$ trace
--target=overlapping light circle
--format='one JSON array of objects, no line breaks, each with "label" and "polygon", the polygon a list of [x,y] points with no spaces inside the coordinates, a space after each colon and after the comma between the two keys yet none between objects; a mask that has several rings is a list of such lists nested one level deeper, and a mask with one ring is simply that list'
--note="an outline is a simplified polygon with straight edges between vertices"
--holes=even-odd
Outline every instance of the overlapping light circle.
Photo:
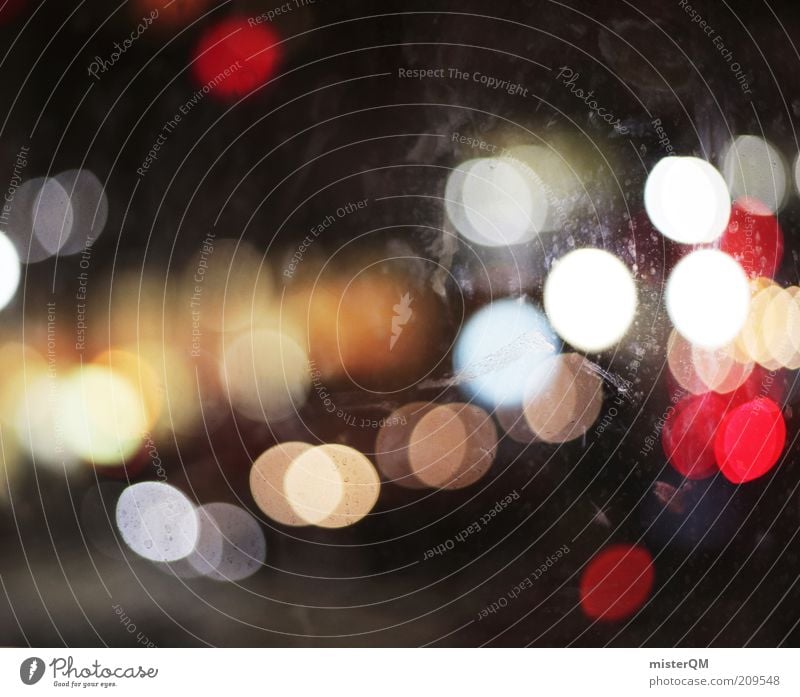
[{"label": "overlapping light circle", "polygon": [[91,247],[104,230],[108,215],[108,200],[103,186],[94,173],[85,169],[71,169],[50,177],[39,177],[24,181],[16,190],[8,203],[8,220],[4,231],[15,246],[19,259],[24,263],[36,263],[55,255],[65,256],[83,252]]},{"label": "overlapping light circle", "polygon": [[534,384],[529,387],[524,406],[524,417],[532,433],[541,441],[551,443],[563,443],[583,436],[596,420],[602,407],[603,393],[601,378],[589,368],[589,363],[584,357],[574,353],[566,353],[550,357],[548,368],[550,375],[544,388]]},{"label": "overlapping light circle", "polygon": [[419,420],[410,435],[408,447],[408,458],[411,471],[423,485],[436,488],[459,489],[470,485],[482,478],[493,463],[497,446],[497,434],[493,421],[486,411],[473,405],[458,403],[435,406]]},{"label": "overlapping light circle", "polygon": [[498,247],[519,244],[530,241],[541,231],[547,218],[548,204],[544,189],[534,172],[516,160],[504,158],[481,158],[467,161],[455,168],[448,177],[444,195],[446,211],[450,222],[464,239],[481,246]]},{"label": "overlapping light circle", "polygon": [[[380,477],[367,457],[353,448],[336,444],[325,444],[307,448],[295,447],[281,451],[276,455],[274,451],[264,459],[256,461],[256,471],[251,473],[251,486],[255,487],[261,509],[272,518],[272,513],[278,513],[274,520],[292,525],[306,524],[326,528],[341,528],[356,524],[373,509],[380,493]],[[273,459],[283,471],[283,476],[271,474],[272,485],[281,487],[280,496],[264,488],[262,472],[270,463]]]}]

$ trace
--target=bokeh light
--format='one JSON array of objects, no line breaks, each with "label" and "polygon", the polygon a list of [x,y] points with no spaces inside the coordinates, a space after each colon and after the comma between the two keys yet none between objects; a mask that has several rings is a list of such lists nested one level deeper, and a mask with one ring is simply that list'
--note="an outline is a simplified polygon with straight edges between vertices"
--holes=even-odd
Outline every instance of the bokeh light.
[{"label": "bokeh light", "polygon": [[60,250],[73,233],[74,215],[72,205],[67,192],[56,178],[48,177],[43,182],[34,199],[33,206],[33,231],[37,240],[48,255],[54,255]]},{"label": "bokeh light", "polygon": [[466,161],[454,169],[449,176],[445,190],[445,207],[450,222],[460,235],[468,241],[481,246],[495,247],[519,244],[529,241],[543,228],[547,215],[547,200],[540,182],[533,171],[514,160],[499,158],[483,158]]},{"label": "bokeh light", "polygon": [[766,474],[778,462],[786,441],[786,427],[780,407],[771,399],[764,397],[758,397],[731,410],[725,417],[718,430],[715,441],[715,453],[721,471],[729,481],[739,484],[754,480]]},{"label": "bokeh light", "polygon": [[749,208],[751,203],[755,204],[752,210],[758,214],[762,205],[774,213],[780,210],[786,199],[787,183],[787,166],[780,152],[771,144],[759,136],[751,135],[742,135],[735,138],[726,151],[722,159],[724,176],[733,198],[741,198],[743,206]]},{"label": "bokeh light", "polygon": [[746,321],[739,334],[736,341],[736,348],[750,359],[769,369],[773,370],[780,367],[780,363],[773,358],[770,340],[779,339],[784,332],[786,316],[780,318],[780,327],[768,326],[768,312],[771,305],[781,294],[781,289],[767,279],[763,279],[767,282],[762,284],[751,283],[752,296]]},{"label": "bokeh light", "polygon": [[202,555],[197,548],[188,558],[189,563],[202,575],[215,581],[237,582],[255,574],[263,566],[266,556],[266,540],[258,522],[244,509],[229,503],[210,503],[196,509],[201,529],[206,531],[202,538],[207,541]]},{"label": "bokeh light", "polygon": [[336,462],[324,448],[316,446],[302,452],[289,463],[283,478],[283,485],[286,498],[296,517],[305,523],[315,525],[321,523],[335,512],[344,497],[345,489],[344,482]]},{"label": "bokeh light", "polygon": [[16,406],[13,425],[17,439],[22,449],[28,453],[37,468],[44,468],[62,474],[75,471],[80,463],[77,457],[67,446],[66,427],[67,420],[66,407],[62,397],[65,392],[64,380],[48,372],[37,372],[32,375],[23,377],[25,389],[22,399]]},{"label": "bokeh light", "polygon": [[533,306],[521,300],[502,299],[482,308],[468,319],[457,338],[453,360],[454,369],[460,385],[470,396],[484,406],[495,408],[502,406],[521,406],[525,395],[526,383],[536,382],[538,375],[543,383],[548,377],[544,359],[558,351],[560,344],[543,314]]},{"label": "bokeh light", "polygon": [[702,249],[691,252],[676,265],[669,277],[665,293],[667,311],[674,326],[687,340],[704,348],[714,349],[725,345],[733,340],[744,325],[747,317],[750,299],[750,292],[747,278],[739,264],[730,256],[717,250]]},{"label": "bokeh light", "polygon": [[696,346],[691,346],[691,359],[695,374],[707,389],[722,394],[727,394],[741,387],[753,371],[754,363],[749,360],[740,361],[736,359],[734,346],[729,344],[717,349],[706,349]]},{"label": "bokeh light", "polygon": [[242,415],[257,421],[277,421],[294,414],[305,403],[310,383],[310,370],[306,353],[296,341],[277,331],[266,329],[238,334],[226,345],[220,368],[220,379],[233,407]]},{"label": "bokeh light", "polygon": [[221,238],[208,245],[204,242],[200,250],[187,262],[182,277],[179,293],[182,308],[192,319],[192,328],[200,331],[199,343],[203,342],[203,336],[209,332],[231,332],[253,327],[263,327],[275,322],[272,309],[274,286],[271,270],[265,262],[263,253],[258,252],[251,244],[238,240]]},{"label": "bokeh light", "polygon": [[149,560],[159,562],[171,562],[188,556],[196,548],[199,532],[199,522],[197,512],[191,501],[179,490],[167,483],[147,481],[131,485],[122,492],[116,506],[116,522],[123,540],[135,553]]},{"label": "bokeh light", "polygon": [[681,475],[690,479],[705,479],[715,474],[718,470],[714,447],[717,430],[726,412],[728,401],[713,392],[700,395],[690,395],[680,400],[668,414],[661,433],[663,450],[669,462]]},{"label": "bokeh light", "polygon": [[62,172],[53,177],[43,177],[27,180],[20,185],[9,205],[7,231],[18,252],[19,257],[26,263],[38,262],[57,254],[63,256],[82,252],[91,247],[103,231],[108,217],[108,203],[105,191],[100,181],[90,170],[74,169]]},{"label": "bokeh light", "polygon": [[629,270],[617,257],[603,250],[587,248],[571,252],[555,262],[546,280],[544,291],[544,303],[548,318],[556,332],[566,341],[576,348],[586,351],[597,352],[611,347],[623,337],[633,322],[637,306],[636,286]]},{"label": "bokeh light", "polygon": [[732,354],[739,362],[755,362],[769,370],[777,370],[784,367],[793,370],[800,368],[800,288],[793,286],[787,289],[781,287],[768,278],[753,279],[750,284],[752,295],[748,316],[744,326],[732,346]]},{"label": "bokeh light", "polygon": [[534,198],[534,220],[528,233],[557,231],[567,222],[583,192],[582,184],[562,153],[552,148],[541,145],[516,145],[505,149],[502,157],[518,166],[525,175]]},{"label": "bokeh light", "polygon": [[769,354],[770,362],[774,365],[794,370],[800,368],[800,352],[797,345],[800,340],[800,305],[798,301],[798,288],[794,287],[788,289],[780,288],[773,294],[763,313],[762,322],[763,341]]},{"label": "bokeh light", "polygon": [[264,24],[250,24],[245,17],[230,17],[212,26],[201,37],[197,46],[193,68],[196,81],[202,89],[209,89],[211,93],[221,98],[230,100],[242,97],[269,80],[276,72],[280,58],[279,37],[273,29]]},{"label": "bokeh light", "polygon": [[700,394],[709,390],[708,386],[699,373],[694,360],[695,347],[674,329],[670,333],[667,343],[667,363],[671,374],[680,387],[693,394]]},{"label": "bokeh light", "polygon": [[611,622],[618,621],[629,617],[638,611],[649,597],[655,578],[655,574],[652,557],[644,547],[631,545],[615,544],[605,549],[592,558],[584,570],[580,582],[580,599],[582,610],[590,619]]},{"label": "bokeh light", "polygon": [[297,515],[308,523],[327,528],[340,528],[353,525],[367,516],[377,502],[380,491],[380,480],[377,472],[368,458],[354,448],[337,444],[326,444],[314,447],[302,453],[292,461],[284,477],[284,485],[287,499]]},{"label": "bokeh light", "polygon": [[91,364],[75,370],[66,377],[63,388],[63,423],[65,443],[75,456],[98,465],[115,464],[123,462],[137,450],[148,427],[147,408],[135,385],[125,378],[106,367]]},{"label": "bokeh light", "polygon": [[524,417],[532,433],[541,441],[551,443],[564,443],[583,436],[595,422],[601,410],[603,401],[602,379],[592,370],[584,357],[574,353],[565,353],[548,358],[550,376],[542,389],[536,384],[529,387],[524,406]]},{"label": "bokeh light", "polygon": [[[61,243],[59,254],[63,256],[82,252],[92,246],[104,230],[108,216],[108,198],[102,184],[95,174],[87,169],[71,169],[58,174],[55,178],[69,199],[72,223],[70,233]],[[64,227],[65,233],[68,227],[65,222]]]},{"label": "bokeh light", "polygon": [[730,196],[726,184],[719,172],[710,163],[695,157],[668,156],[661,159],[650,172],[645,186],[644,199],[648,216],[655,227],[665,236],[677,242],[687,244],[700,244],[712,242],[720,237],[728,224],[731,208]]},{"label": "bokeh light", "polygon": [[336,444],[328,444],[317,447],[334,462],[343,486],[342,497],[332,512],[322,520],[317,522],[318,526],[328,528],[341,528],[356,524],[369,514],[377,502],[380,492],[380,480],[377,471],[367,457],[352,447]]},{"label": "bokeh light", "polygon": [[285,492],[284,478],[289,467],[296,458],[311,448],[309,444],[301,442],[284,442],[271,447],[259,456],[253,464],[250,473],[250,491],[259,509],[271,519],[282,524],[292,526],[302,526],[308,524],[294,510]]},{"label": "bokeh light", "polygon": [[34,205],[41,190],[47,180],[43,177],[23,181],[15,192],[10,208],[4,232],[15,246],[20,261],[25,264],[36,263],[48,258],[52,254],[43,247],[34,231],[35,213]]},{"label": "bokeh light", "polygon": [[435,403],[418,401],[406,404],[394,410],[380,427],[376,437],[375,452],[376,464],[383,478],[387,481],[409,489],[421,489],[425,486],[414,474],[411,469],[408,450],[412,435],[417,424],[427,413],[436,407]]},{"label": "bokeh light", "polygon": [[492,418],[482,409],[470,404],[455,403],[437,406],[423,415],[414,428],[409,441],[408,457],[411,470],[418,480],[428,487],[451,489],[460,489],[475,483],[485,475],[493,462],[497,446],[497,434]]}]

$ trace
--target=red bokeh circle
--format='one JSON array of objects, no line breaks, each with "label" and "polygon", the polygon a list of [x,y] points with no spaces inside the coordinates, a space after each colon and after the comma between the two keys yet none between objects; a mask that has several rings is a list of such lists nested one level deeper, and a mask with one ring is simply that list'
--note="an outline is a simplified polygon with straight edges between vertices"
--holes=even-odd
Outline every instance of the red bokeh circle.
[{"label": "red bokeh circle", "polygon": [[738,484],[754,480],[766,474],[777,462],[783,450],[786,439],[786,426],[779,406],[773,401],[765,397],[758,397],[731,410],[725,417],[717,432],[715,443],[716,458],[723,475],[730,481]]},{"label": "red bokeh circle", "polygon": [[215,24],[203,34],[196,48],[193,67],[195,79],[201,87],[209,86],[211,93],[223,99],[234,99],[244,95],[265,82],[274,75],[280,58],[279,37],[273,29],[264,25],[250,25],[246,19],[239,17],[232,17]]},{"label": "red bokeh circle", "polygon": [[604,549],[592,559],[584,570],[580,582],[580,601],[583,612],[591,619],[613,622],[630,616],[640,609],[649,596],[653,586],[655,575],[652,557],[646,549],[635,545],[617,544]]},{"label": "red bokeh circle", "polygon": [[706,479],[718,471],[714,448],[716,432],[726,412],[727,400],[715,393],[706,393],[698,396],[689,396],[682,399],[668,415],[662,430],[662,445],[664,452],[670,463],[680,474],[689,479]]}]

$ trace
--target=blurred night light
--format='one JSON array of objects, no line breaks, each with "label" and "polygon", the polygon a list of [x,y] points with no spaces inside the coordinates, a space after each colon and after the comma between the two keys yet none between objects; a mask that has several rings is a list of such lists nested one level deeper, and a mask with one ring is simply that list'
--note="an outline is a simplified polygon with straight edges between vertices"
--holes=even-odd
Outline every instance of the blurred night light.
[{"label": "blurred night light", "polygon": [[59,173],[55,179],[68,196],[72,219],[71,229],[64,223],[64,233],[69,233],[60,243],[58,251],[61,256],[79,253],[92,246],[103,231],[108,217],[108,199],[102,184],[95,174],[87,169],[73,169]]},{"label": "blurred night light", "polygon": [[282,524],[292,526],[302,526],[308,524],[293,509],[285,491],[284,478],[293,460],[311,448],[310,444],[299,442],[283,442],[275,445],[260,455],[252,465],[249,482],[251,493],[259,509],[271,519]]},{"label": "blurred night light", "polygon": [[378,499],[380,491],[380,480],[377,471],[367,457],[352,447],[336,444],[328,444],[317,447],[334,462],[342,482],[343,493],[341,499],[331,513],[316,524],[321,527],[330,528],[340,528],[352,525],[363,519],[374,507]]},{"label": "blurred night light", "polygon": [[582,193],[581,183],[576,174],[557,150],[541,145],[519,145],[505,149],[502,158],[517,166],[525,176],[536,203],[540,208],[535,220],[543,219],[541,223],[532,227],[530,233],[556,231],[565,224],[573,210],[576,202]]},{"label": "blurred night light", "polygon": [[406,488],[419,489],[425,486],[412,472],[409,460],[409,445],[415,427],[423,417],[438,406],[430,402],[417,401],[406,404],[393,411],[381,426],[376,438],[375,455],[378,469],[386,480]]},{"label": "blurred night light", "polygon": [[23,374],[23,383],[25,388],[20,401],[16,405],[13,424],[17,439],[22,449],[28,453],[36,467],[42,467],[61,473],[77,470],[79,461],[73,452],[67,447],[65,429],[66,425],[65,403],[61,398],[64,388],[64,379],[54,377],[44,370],[31,375]]},{"label": "blurred night light", "polygon": [[739,361],[734,354],[733,346],[726,345],[716,349],[706,349],[691,345],[691,359],[696,375],[702,382],[706,389],[722,394],[730,393],[743,385],[753,371],[754,363],[749,360]]},{"label": "blurred night light", "polygon": [[703,249],[692,252],[682,259],[673,269],[668,280],[665,293],[667,311],[673,324],[685,339],[701,347],[712,349],[720,347],[732,341],[743,327],[747,318],[750,299],[750,293],[747,277],[739,264],[730,256],[717,250]]},{"label": "blurred night light", "polygon": [[116,505],[116,522],[123,540],[135,553],[152,561],[161,562],[177,561],[191,554],[196,546],[199,534],[199,522],[197,512],[191,501],[175,487],[162,482],[147,481],[131,485],[122,492]]},{"label": "blurred night light", "polygon": [[220,367],[220,379],[233,407],[244,416],[257,421],[271,421],[283,419],[295,413],[305,403],[310,382],[310,370],[306,353],[296,341],[277,331],[263,329],[239,334],[226,344]]},{"label": "blurred night light", "polygon": [[473,405],[455,403],[444,405],[439,405],[427,412],[417,423],[410,437],[408,455],[411,470],[418,480],[427,486],[448,489],[460,489],[475,483],[484,476],[493,463],[497,445],[497,433],[491,417],[482,409]]},{"label": "blurred night light", "polygon": [[[758,363],[770,370],[776,370],[781,367],[781,363],[773,358],[772,349],[781,350],[777,345],[781,338],[785,335],[787,316],[777,318],[778,326],[768,322],[768,313],[773,302],[780,299],[782,289],[769,279],[762,279],[766,282],[762,284],[751,283],[752,293],[747,318],[736,340],[736,345],[749,359]],[[775,347],[771,346],[769,342],[775,342]]]},{"label": "blurred night light", "polygon": [[576,348],[590,352],[597,352],[610,348],[624,336],[634,319],[637,307],[637,295],[635,283],[630,272],[623,262],[613,255],[601,249],[583,248],[569,253],[555,262],[546,280],[544,290],[544,306],[551,324],[560,337]]},{"label": "blurred night light", "polygon": [[677,242],[687,244],[700,244],[712,242],[720,237],[728,224],[731,210],[731,200],[725,181],[717,170],[709,163],[699,158],[669,156],[661,159],[648,175],[644,194],[645,208],[652,223],[663,235]]},{"label": "blurred night light", "polygon": [[561,345],[543,314],[533,306],[520,300],[507,298],[496,301],[478,311],[466,322],[456,341],[453,361],[455,372],[463,389],[484,407],[495,408],[501,406],[522,406],[527,382],[545,381],[548,377],[545,359],[558,351]]},{"label": "blurred night light", "polygon": [[536,384],[532,385],[526,397],[524,409],[524,417],[532,433],[541,441],[551,443],[564,443],[583,436],[594,423],[599,415],[603,402],[602,379],[590,368],[587,360],[579,354],[565,353],[548,358],[550,376],[543,388]]},{"label": "blurred night light", "polygon": [[68,193],[56,178],[48,177],[42,183],[34,199],[33,206],[33,232],[38,242],[49,256],[58,253],[72,234],[74,223],[74,212]]},{"label": "blurred night light", "polygon": [[87,170],[69,170],[52,177],[30,179],[22,183],[16,191],[8,214],[7,231],[17,250],[19,257],[26,263],[36,263],[57,254],[62,256],[82,252],[91,246],[102,232],[108,216],[108,200],[102,185],[95,175]]},{"label": "blurred night light", "polygon": [[467,161],[455,168],[449,175],[445,191],[445,206],[449,220],[461,236],[470,242],[486,247],[500,247],[528,242],[540,232],[546,220],[548,204],[544,189],[536,174],[516,160],[501,158],[484,158]]},{"label": "blurred night light", "polygon": [[760,203],[751,211],[757,215],[764,206],[772,213],[778,212],[785,202],[787,189],[787,166],[780,152],[768,142],[759,136],[743,135],[735,138],[723,156],[723,173],[731,194],[735,198],[740,198],[746,207],[749,200]]},{"label": "blurred night light", "polygon": [[201,531],[200,538],[206,541],[204,549],[195,549],[187,560],[201,575],[213,580],[232,582],[239,581],[251,576],[262,567],[266,557],[266,543],[263,532],[255,519],[244,509],[228,503],[212,503],[201,506],[197,511]]},{"label": "blurred night light", "polygon": [[377,501],[380,490],[379,476],[372,464],[364,455],[351,447],[335,444],[326,444],[312,448],[298,455],[289,466],[284,477],[284,486],[287,499],[297,515],[307,523],[326,528],[340,528],[355,524],[369,513]]},{"label": "blurred night light", "polygon": [[65,378],[63,389],[63,435],[67,446],[75,456],[97,465],[119,464],[134,454],[141,444],[142,435],[149,427],[146,405],[137,389],[130,381],[106,367],[91,364],[75,370]]},{"label": "blurred night light", "polygon": [[207,90],[222,99],[234,100],[247,94],[273,77],[276,72],[280,58],[279,35],[266,24],[252,24],[244,17],[229,17],[211,26],[201,37],[196,49],[193,66],[195,79],[201,90]]},{"label": "blurred night light", "polygon": [[713,392],[700,395],[689,395],[683,398],[667,416],[661,433],[663,450],[669,462],[680,474],[689,479],[705,479],[719,472],[714,451],[715,434],[726,411],[728,401]]},{"label": "blurred night light", "polygon": [[318,446],[301,452],[288,464],[283,479],[283,485],[286,498],[295,516],[304,523],[316,525],[332,515],[344,497],[344,482],[336,463],[325,450]]},{"label": "blurred night light", "polygon": [[717,460],[721,471],[726,478],[736,484],[747,482],[765,475],[778,461],[786,442],[786,427],[780,407],[771,399],[764,397],[758,397],[753,400],[740,405],[729,412],[723,420],[716,434],[714,446]]},{"label": "blurred night light", "polygon": [[591,619],[612,622],[630,617],[640,609],[650,595],[655,578],[652,556],[644,547],[631,545],[615,544],[603,550],[594,557],[585,568],[580,580],[580,600],[583,611]]}]

